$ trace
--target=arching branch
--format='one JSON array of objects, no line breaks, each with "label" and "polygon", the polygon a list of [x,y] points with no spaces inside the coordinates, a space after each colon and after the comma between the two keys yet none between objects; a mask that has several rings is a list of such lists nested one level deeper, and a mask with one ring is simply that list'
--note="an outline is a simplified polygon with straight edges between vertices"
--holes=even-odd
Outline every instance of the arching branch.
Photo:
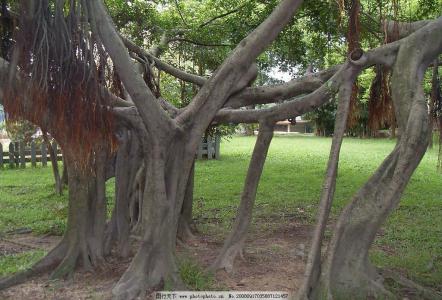
[{"label": "arching branch", "polygon": [[155,99],[155,97],[141,77],[136,72],[131,63],[131,59],[104,6],[102,0],[95,0],[91,1],[87,1],[93,25],[93,29],[100,37],[115,65],[118,73],[124,85],[134,102],[147,129],[153,138],[166,133],[165,128],[171,129],[177,127],[174,121],[168,116]]}]

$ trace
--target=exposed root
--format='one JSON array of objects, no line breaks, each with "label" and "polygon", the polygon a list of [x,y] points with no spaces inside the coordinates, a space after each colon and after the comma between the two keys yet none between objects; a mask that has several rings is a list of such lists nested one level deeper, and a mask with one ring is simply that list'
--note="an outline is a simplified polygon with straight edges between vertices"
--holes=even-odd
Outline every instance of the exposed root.
[{"label": "exposed root", "polygon": [[188,242],[188,241],[196,239],[196,237],[194,234],[190,224],[189,223],[182,220],[181,221],[178,229],[178,233],[177,235],[178,239],[184,243]]},{"label": "exposed root", "polygon": [[63,256],[66,246],[63,242],[61,242],[43,258],[28,269],[17,273],[7,277],[0,279],[0,290],[6,289],[15,285],[20,284],[33,277],[44,273],[49,271],[53,268],[62,260]]},{"label": "exposed root", "polygon": [[52,273],[50,276],[51,280],[55,279],[59,279],[67,277],[71,277],[72,274],[74,270],[79,256],[79,252],[78,249],[70,249],[65,256],[61,262],[57,267]]},{"label": "exposed root", "polygon": [[209,267],[209,271],[213,271],[220,270],[224,269],[227,273],[233,273],[234,269],[234,264],[235,258],[239,255],[244,261],[243,250],[243,243],[236,243],[232,245],[227,249],[223,249],[221,252],[222,254],[217,257],[213,264]]},{"label": "exposed root", "polygon": [[391,279],[400,285],[407,288],[414,290],[422,299],[435,300],[442,300],[442,294],[435,291],[429,288],[426,288],[406,278],[400,274],[389,270],[380,270],[381,274],[383,275],[385,279]]},{"label": "exposed root", "polygon": [[[370,299],[398,299],[395,295],[384,287],[383,282],[383,277],[378,274],[371,274],[367,271],[361,271],[351,270],[353,271],[340,270],[339,275],[331,276],[327,279],[323,277],[321,279],[310,292],[308,296],[305,294],[297,294],[295,299],[359,299],[363,300]],[[347,279],[338,277],[343,273],[341,272],[346,272]]]}]

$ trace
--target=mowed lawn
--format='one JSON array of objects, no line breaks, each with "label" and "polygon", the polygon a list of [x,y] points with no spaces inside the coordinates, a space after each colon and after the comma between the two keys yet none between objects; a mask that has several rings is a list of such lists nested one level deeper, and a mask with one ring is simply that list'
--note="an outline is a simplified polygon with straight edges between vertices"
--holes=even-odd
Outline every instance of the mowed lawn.
[{"label": "mowed lawn", "polygon": [[[372,252],[372,258],[380,266],[398,270],[419,283],[442,290],[442,174],[437,171],[437,147],[428,152],[412,178],[399,207],[384,227]],[[266,224],[279,223],[295,219],[302,223],[313,223],[331,143],[331,139],[305,136],[278,136],[273,139],[258,192],[255,214],[254,231],[265,230]],[[199,230],[204,234],[211,234],[220,239],[224,236],[236,211],[249,161],[256,137],[234,137],[221,143],[221,160],[197,161],[196,172],[194,213]],[[50,168],[27,169],[23,170],[0,169],[0,235],[21,228],[30,228],[36,234],[63,234],[67,205],[65,196],[56,196],[53,191],[53,180]],[[333,214],[331,222],[335,221],[340,211],[364,182],[394,147],[394,141],[386,139],[356,139],[346,138],[343,143]],[[0,276],[27,266],[44,253],[38,252],[10,256],[0,254]],[[110,181],[108,191],[111,206],[113,187]]]}]

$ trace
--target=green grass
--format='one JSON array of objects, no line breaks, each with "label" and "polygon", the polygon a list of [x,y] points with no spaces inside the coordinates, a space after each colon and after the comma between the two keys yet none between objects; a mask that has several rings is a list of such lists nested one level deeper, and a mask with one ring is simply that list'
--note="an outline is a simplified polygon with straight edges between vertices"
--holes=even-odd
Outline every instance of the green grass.
[{"label": "green grass", "polygon": [[[442,282],[442,203],[441,174],[436,172],[437,156],[437,148],[428,152],[412,178],[398,209],[388,221],[372,252],[372,258],[378,265],[398,269],[405,273],[412,279],[425,285],[436,286]],[[257,195],[255,214],[259,221],[255,221],[255,230],[264,230],[268,223],[284,222],[287,217],[294,218],[300,222],[313,223],[330,147],[331,139],[299,136],[274,137],[269,153]],[[198,161],[196,168],[195,193],[195,216],[198,220],[199,229],[220,238],[224,237],[238,206],[241,191],[255,139],[254,137],[235,137],[230,141],[222,141],[220,161]],[[0,169],[0,233],[23,227],[30,228],[37,234],[48,233],[61,233],[65,227],[66,209],[66,196],[55,196],[53,190],[53,180],[50,168],[28,169],[22,170]],[[348,202],[351,197],[368,178],[394,146],[394,141],[382,139],[375,140],[345,139],[343,145],[332,218],[336,219],[340,211]],[[198,277],[195,272],[189,270],[190,278]],[[111,182],[107,193],[112,194]],[[1,267],[5,258],[0,258]]]},{"label": "green grass", "polygon": [[0,256],[0,277],[8,274],[23,270],[30,267],[35,262],[44,256],[46,252],[39,250],[34,251],[30,251],[17,254],[10,255],[4,256],[5,257]]},{"label": "green grass", "polygon": [[182,257],[179,262],[179,268],[181,277],[183,281],[190,290],[197,291],[203,291],[212,290],[215,286],[214,278],[213,274],[209,273],[202,269],[202,267],[195,263],[192,259],[186,257]]}]

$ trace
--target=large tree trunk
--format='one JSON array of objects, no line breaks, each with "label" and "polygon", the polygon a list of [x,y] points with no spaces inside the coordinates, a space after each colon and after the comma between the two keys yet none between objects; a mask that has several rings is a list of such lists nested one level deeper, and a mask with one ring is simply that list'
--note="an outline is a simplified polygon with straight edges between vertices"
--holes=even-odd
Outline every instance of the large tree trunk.
[{"label": "large tree trunk", "polygon": [[103,241],[106,217],[105,178],[105,174],[106,152],[96,151],[95,156],[94,168],[92,169],[88,166],[82,166],[78,164],[77,157],[78,153],[76,153],[66,147],[64,153],[68,168],[69,185],[68,183],[69,195],[68,221],[66,232],[61,243],[67,243],[67,250],[64,259],[52,274],[52,278],[59,278],[70,274],[80,262],[85,269],[90,270],[104,263],[104,252]]},{"label": "large tree trunk", "polygon": [[62,278],[66,276],[71,275],[77,266],[82,266],[88,270],[101,266],[104,262],[103,240],[106,217],[105,178],[105,165],[107,153],[104,149],[98,149],[95,153],[93,164],[87,165],[82,165],[78,163],[78,154],[71,148],[65,146],[64,153],[68,165],[69,181],[69,195],[68,218],[66,231],[60,243],[41,260],[29,269],[0,280],[0,290],[13,285],[21,283],[30,277],[47,271],[54,270],[50,278]]},{"label": "large tree trunk", "polygon": [[253,207],[255,202],[257,189],[271,141],[273,137],[273,133],[274,125],[264,122],[260,122],[259,131],[247,174],[243,190],[239,207],[232,230],[225,242],[219,254],[211,267],[212,270],[220,269],[224,269],[228,272],[233,272],[233,263],[238,254],[242,253],[247,234],[252,218]]},{"label": "large tree trunk", "polygon": [[122,129],[120,137],[121,143],[116,156],[115,169],[115,204],[111,220],[108,225],[108,229],[106,235],[106,253],[110,253],[112,245],[115,241],[118,252],[122,257],[128,257],[130,253],[130,246],[129,239],[131,227],[130,213],[131,203],[136,194],[135,185],[135,181],[137,172],[142,160],[138,139],[130,130]]},{"label": "large tree trunk", "polygon": [[193,163],[195,151],[185,151],[184,143],[178,138],[173,141],[172,147],[161,146],[153,142],[150,146],[149,155],[146,159],[146,185],[144,193],[142,210],[143,236],[140,247],[131,264],[113,290],[114,298],[119,299],[132,299],[151,288],[160,286],[167,282],[176,287],[183,287],[178,271],[175,253],[178,223],[190,171]]}]

